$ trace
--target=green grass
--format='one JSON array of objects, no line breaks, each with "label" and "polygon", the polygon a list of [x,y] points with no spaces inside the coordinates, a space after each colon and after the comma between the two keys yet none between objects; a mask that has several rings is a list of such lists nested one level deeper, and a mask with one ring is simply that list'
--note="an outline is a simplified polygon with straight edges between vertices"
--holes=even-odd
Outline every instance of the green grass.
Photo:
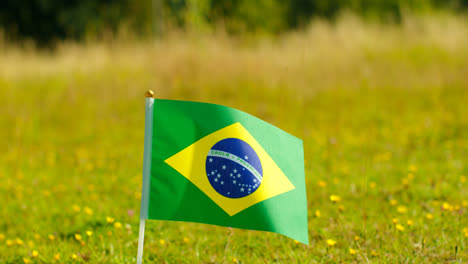
[{"label": "green grass", "polygon": [[[200,224],[157,221],[147,221],[144,258],[146,263],[467,263],[468,257],[468,219],[468,24],[463,17],[411,18],[399,27],[364,24],[352,18],[345,18],[335,26],[316,22],[306,31],[266,40],[233,39],[222,36],[194,36],[174,35],[155,43],[118,40],[112,43],[65,44],[55,52],[35,51],[2,44],[0,54],[0,262],[7,263],[48,263],[135,263],[138,234],[144,119],[144,90],[154,89],[158,98],[190,100],[223,104],[251,113],[303,139],[305,151],[310,247],[276,234],[218,227]],[[334,204],[330,199],[330,195],[337,195],[342,199]],[[334,247],[327,244],[329,239],[336,241]],[[106,217],[113,217],[114,223],[108,223]]]}]

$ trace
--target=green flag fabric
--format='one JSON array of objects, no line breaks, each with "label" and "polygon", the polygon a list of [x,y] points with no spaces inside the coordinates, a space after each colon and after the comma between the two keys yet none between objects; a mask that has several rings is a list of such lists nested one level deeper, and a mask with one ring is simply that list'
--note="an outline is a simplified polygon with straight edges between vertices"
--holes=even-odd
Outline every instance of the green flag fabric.
[{"label": "green flag fabric", "polygon": [[152,143],[151,150],[148,195],[143,194],[142,198],[148,203],[146,214],[141,214],[150,219],[195,222],[246,229],[268,231],[282,234],[308,245],[307,205],[304,170],[303,145],[301,140],[264,121],[236,109],[213,104],[170,100],[154,99],[153,110]]}]

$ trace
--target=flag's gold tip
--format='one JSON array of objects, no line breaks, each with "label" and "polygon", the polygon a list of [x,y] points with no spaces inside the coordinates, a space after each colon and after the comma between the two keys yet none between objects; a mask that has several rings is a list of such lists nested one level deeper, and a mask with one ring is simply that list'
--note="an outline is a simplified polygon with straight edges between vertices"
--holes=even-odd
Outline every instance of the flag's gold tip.
[{"label": "flag's gold tip", "polygon": [[149,98],[153,98],[154,96],[154,94],[152,90],[147,90],[145,93],[145,97]]}]

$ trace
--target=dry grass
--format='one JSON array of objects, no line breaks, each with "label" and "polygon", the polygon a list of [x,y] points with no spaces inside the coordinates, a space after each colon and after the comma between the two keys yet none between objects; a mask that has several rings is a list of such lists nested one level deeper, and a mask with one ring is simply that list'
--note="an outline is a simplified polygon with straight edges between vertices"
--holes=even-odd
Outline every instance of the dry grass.
[{"label": "dry grass", "polygon": [[118,67],[151,75],[155,89],[164,90],[186,84],[198,90],[217,85],[237,87],[240,82],[255,83],[272,87],[284,86],[303,91],[313,91],[318,89],[371,87],[416,87],[441,86],[456,81],[458,75],[466,73],[468,60],[468,20],[463,17],[445,16],[407,17],[401,26],[364,23],[354,16],[344,16],[334,25],[316,20],[304,31],[286,34],[275,38],[254,39],[249,37],[232,38],[222,34],[204,35],[174,33],[169,35],[164,39],[153,42],[140,42],[121,40],[98,43],[90,43],[86,45],[65,43],[55,52],[37,52],[33,50],[27,51],[4,44],[0,54],[0,74],[5,78],[24,78],[30,76],[46,76],[79,72],[83,74],[93,73],[99,70]]}]

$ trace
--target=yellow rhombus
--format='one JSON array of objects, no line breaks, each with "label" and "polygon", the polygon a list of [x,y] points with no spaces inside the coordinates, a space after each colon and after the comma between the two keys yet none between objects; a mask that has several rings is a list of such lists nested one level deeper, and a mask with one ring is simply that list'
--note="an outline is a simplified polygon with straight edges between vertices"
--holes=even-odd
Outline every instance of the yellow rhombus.
[{"label": "yellow rhombus", "polygon": [[[275,196],[292,190],[295,188],[286,176],[268,154],[248,131],[239,123],[235,123],[212,133],[204,137],[164,161],[189,180],[228,214],[232,216],[253,205]],[[205,168],[205,163],[207,155],[212,147],[218,142],[227,138],[237,138],[242,140],[249,144],[256,152],[264,169],[262,181],[258,189],[251,194],[241,198],[228,198],[218,193],[211,185],[206,175]]]}]

